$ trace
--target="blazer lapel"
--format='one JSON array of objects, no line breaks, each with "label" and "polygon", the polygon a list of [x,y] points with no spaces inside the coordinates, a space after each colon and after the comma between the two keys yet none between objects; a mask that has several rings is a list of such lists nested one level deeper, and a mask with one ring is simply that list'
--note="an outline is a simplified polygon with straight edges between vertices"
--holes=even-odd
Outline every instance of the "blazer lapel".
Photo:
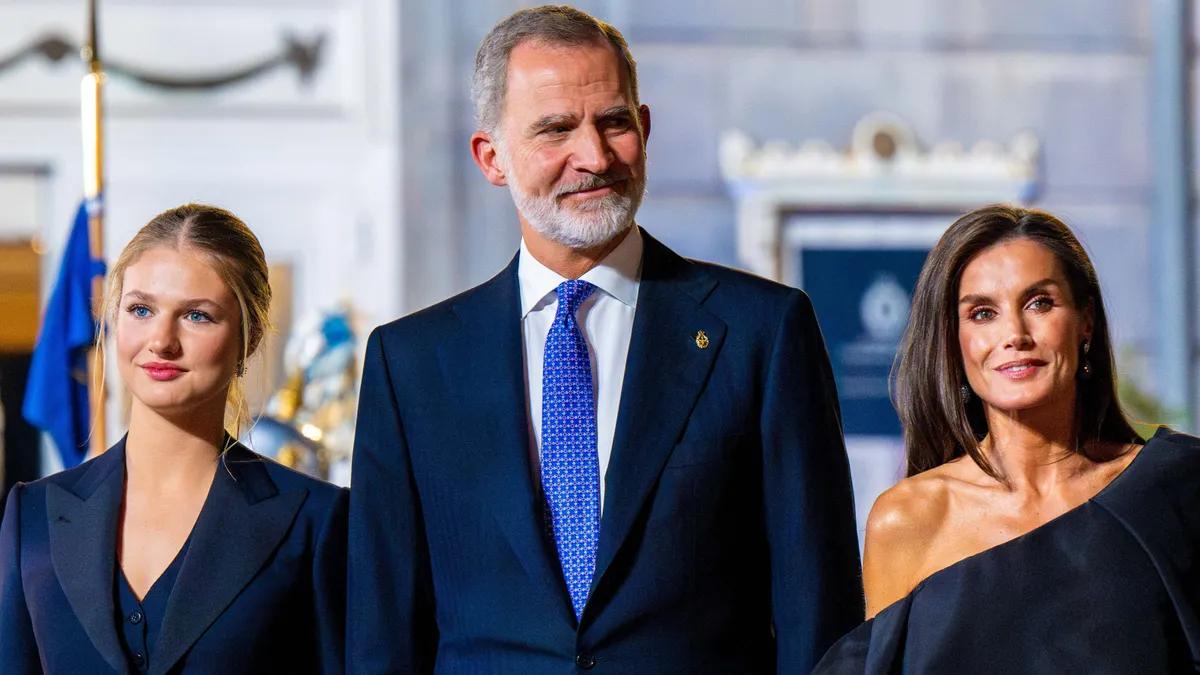
[{"label": "blazer lapel", "polygon": [[212,623],[256,575],[287,533],[307,494],[306,489],[280,494],[269,476],[263,459],[237,443],[225,454],[192,533],[190,544],[168,602],[159,635],[151,659],[151,674],[161,674],[171,669]]},{"label": "blazer lapel", "polygon": [[445,341],[439,348],[440,365],[462,418],[456,422],[455,434],[463,441],[458,445],[471,455],[464,465],[477,476],[474,482],[482,488],[481,499],[485,500],[527,574],[545,591],[548,602],[571,621],[575,620],[555,556],[542,527],[542,513],[534,488],[529,457],[531,450],[527,410],[517,263],[515,256],[507,268],[485,285],[453,306],[461,325],[461,332]]},{"label": "blazer lapel", "polygon": [[[606,495],[592,589],[593,593],[624,542],[658,479],[669,454],[678,441],[694,405],[707,380],[726,331],[726,324],[701,305],[717,282],[643,232],[645,246],[638,301],[627,361],[610,463],[606,477]],[[701,341],[697,331],[703,331],[708,342]]]},{"label": "blazer lapel", "polygon": [[96,459],[70,490],[52,482],[47,485],[46,504],[52,565],[66,597],[88,636],[105,661],[118,673],[128,673],[128,666],[116,632],[113,587],[115,571],[117,522],[124,486],[124,439]]}]

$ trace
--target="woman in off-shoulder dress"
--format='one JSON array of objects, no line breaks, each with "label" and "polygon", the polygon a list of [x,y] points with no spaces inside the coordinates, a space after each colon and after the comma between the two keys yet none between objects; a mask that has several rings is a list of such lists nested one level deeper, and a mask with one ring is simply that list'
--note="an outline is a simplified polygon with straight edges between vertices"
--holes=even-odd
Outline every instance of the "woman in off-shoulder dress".
[{"label": "woman in off-shoulder dress", "polygon": [[816,669],[818,673],[1161,673],[1196,670],[1200,656],[1200,440],[1162,428],[1146,441],[1129,425],[1117,401],[1111,341],[1097,275],[1083,247],[1067,227],[1048,213],[995,205],[969,213],[954,223],[932,250],[919,279],[897,371],[896,398],[907,445],[908,477],[879,497],[869,516],[864,561],[868,621],[834,644]]}]

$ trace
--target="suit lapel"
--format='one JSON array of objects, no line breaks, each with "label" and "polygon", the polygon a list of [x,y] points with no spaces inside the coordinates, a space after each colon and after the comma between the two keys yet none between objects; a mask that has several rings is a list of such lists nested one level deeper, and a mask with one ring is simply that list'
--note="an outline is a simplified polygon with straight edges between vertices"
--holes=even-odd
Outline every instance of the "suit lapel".
[{"label": "suit lapel", "polygon": [[[609,467],[606,476],[606,493],[593,586],[593,593],[629,533],[659,477],[668,456],[679,439],[693,407],[706,382],[726,331],[725,323],[702,307],[702,303],[717,282],[697,272],[695,267],[643,232],[645,243],[641,282]],[[708,341],[698,340],[698,331],[703,331]]]},{"label": "suit lapel", "polygon": [[440,366],[456,397],[455,410],[463,412],[455,431],[470,456],[465,464],[476,477],[484,499],[523,567],[555,610],[575,621],[555,555],[541,525],[541,510],[534,487],[529,455],[531,451],[526,396],[517,260],[515,256],[509,266],[492,280],[453,306],[462,329],[439,347]]},{"label": "suit lapel", "polygon": [[69,489],[49,482],[46,493],[49,540],[53,568],[66,597],[88,636],[105,661],[118,673],[128,673],[128,667],[116,633],[113,588],[115,570],[117,521],[124,487],[124,438],[111,449],[93,461],[81,478]]},{"label": "suit lapel", "polygon": [[240,445],[234,445],[225,455],[192,533],[188,550],[168,601],[159,636],[151,657],[151,673],[160,674],[170,670],[212,623],[256,575],[287,533],[308,491],[300,490],[280,494],[268,474],[263,459]]}]

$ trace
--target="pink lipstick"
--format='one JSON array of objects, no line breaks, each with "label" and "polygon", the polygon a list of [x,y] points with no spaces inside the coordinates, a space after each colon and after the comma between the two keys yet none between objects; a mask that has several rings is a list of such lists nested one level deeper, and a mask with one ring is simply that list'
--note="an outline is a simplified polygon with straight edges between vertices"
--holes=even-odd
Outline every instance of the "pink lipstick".
[{"label": "pink lipstick", "polygon": [[140,365],[150,378],[157,381],[169,381],[175,379],[187,371],[171,363],[159,362],[151,362]]},{"label": "pink lipstick", "polygon": [[1004,376],[1012,380],[1022,380],[1030,378],[1036,375],[1042,367],[1048,365],[1045,361],[1034,359],[1022,359],[1004,363],[994,369]]}]

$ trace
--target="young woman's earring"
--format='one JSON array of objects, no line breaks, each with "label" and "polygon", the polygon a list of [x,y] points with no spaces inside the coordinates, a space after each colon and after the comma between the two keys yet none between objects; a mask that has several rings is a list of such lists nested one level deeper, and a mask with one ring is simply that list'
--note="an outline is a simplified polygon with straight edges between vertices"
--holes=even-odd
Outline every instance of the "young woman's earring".
[{"label": "young woman's earring", "polygon": [[1082,346],[1084,358],[1081,370],[1083,376],[1088,379],[1092,374],[1092,368],[1088,356],[1090,348],[1090,341],[1085,340]]}]

